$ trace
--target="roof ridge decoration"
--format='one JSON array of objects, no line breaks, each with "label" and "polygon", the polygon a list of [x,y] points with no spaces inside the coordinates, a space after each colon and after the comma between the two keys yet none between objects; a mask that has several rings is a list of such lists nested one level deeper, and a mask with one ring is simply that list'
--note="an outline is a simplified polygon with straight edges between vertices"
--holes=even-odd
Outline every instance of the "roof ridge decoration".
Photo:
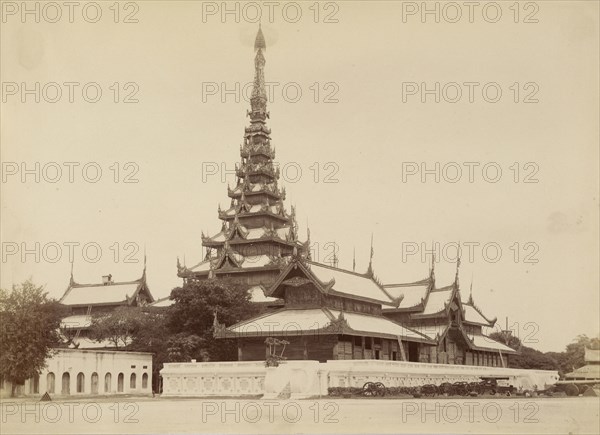
[{"label": "roof ridge decoration", "polygon": [[305,243],[304,242],[305,249],[306,255],[305,253],[305,258],[308,262],[312,261],[311,246],[310,247],[311,243],[310,229],[308,226],[308,222],[307,225],[307,239]]},{"label": "roof ridge decoration", "polygon": [[74,271],[74,260],[72,260],[71,263],[70,274],[70,278],[69,285],[71,286],[75,284],[73,269]]},{"label": "roof ridge decoration", "polygon": [[[473,299],[471,294],[468,301],[461,305],[465,305],[470,306],[478,312],[486,321],[492,325],[494,325],[497,321],[497,317],[492,318],[494,319],[489,319],[482,311],[479,307],[479,306],[474,303]],[[463,315],[464,313],[464,307],[463,309]]]},{"label": "roof ridge decoration", "polygon": [[268,295],[271,296],[276,289],[283,283],[284,279],[291,270],[300,268],[309,280],[314,283],[316,287],[326,294],[328,293],[335,283],[335,279],[333,278],[327,283],[323,283],[310,269],[310,264],[306,262],[303,257],[299,254],[296,246],[294,246],[292,256],[286,268],[281,272],[279,277],[276,279],[268,290]]},{"label": "roof ridge decoration", "polygon": [[473,275],[472,273],[470,287],[470,292],[468,302],[472,304],[470,305],[473,305],[472,290],[473,292]]},{"label": "roof ridge decoration", "polygon": [[374,276],[372,260],[373,260],[374,253],[373,242],[373,233],[371,233],[371,241],[370,254],[370,258],[368,268],[365,274],[364,275],[368,277],[372,277]]},{"label": "roof ridge decoration", "polygon": [[[327,325],[322,329],[340,334],[342,334],[345,332],[352,331],[352,329],[345,318],[343,308],[341,308],[339,315],[335,318],[331,319],[328,325]],[[333,317],[333,313],[330,313]]]},{"label": "roof ridge decoration", "polygon": [[147,263],[146,247],[144,243],[144,259],[142,276],[140,279],[144,284],[146,283],[146,279]]},{"label": "roof ridge decoration", "polygon": [[402,283],[386,284],[382,285],[387,288],[402,287],[411,287],[417,285],[422,285],[426,284],[430,282],[430,278],[428,277],[421,280],[416,281],[407,283]]},{"label": "roof ridge decoration", "polygon": [[457,288],[459,287],[459,270],[461,263],[461,256],[460,247],[460,243],[459,241],[457,251],[456,270],[454,283]]}]

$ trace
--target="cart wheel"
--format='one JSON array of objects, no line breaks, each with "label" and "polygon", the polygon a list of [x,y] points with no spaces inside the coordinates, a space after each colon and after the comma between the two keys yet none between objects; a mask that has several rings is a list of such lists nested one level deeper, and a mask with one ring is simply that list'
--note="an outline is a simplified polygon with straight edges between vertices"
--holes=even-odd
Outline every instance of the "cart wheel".
[{"label": "cart wheel", "polygon": [[386,392],[386,388],[384,384],[380,382],[378,382],[374,384],[375,390],[375,395],[378,395],[382,397],[385,396]]}]

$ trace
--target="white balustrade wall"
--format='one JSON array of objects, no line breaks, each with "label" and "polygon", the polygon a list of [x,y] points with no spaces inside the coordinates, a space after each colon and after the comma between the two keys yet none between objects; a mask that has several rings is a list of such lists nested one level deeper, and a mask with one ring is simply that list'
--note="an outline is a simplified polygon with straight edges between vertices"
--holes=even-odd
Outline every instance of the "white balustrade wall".
[{"label": "white balustrade wall", "polygon": [[161,372],[163,388],[162,396],[252,396],[264,394],[264,384],[266,369],[264,362],[192,362],[188,363],[165,363]]},{"label": "white balustrade wall", "polygon": [[[317,385],[309,391],[322,395],[328,395],[328,387],[361,387],[367,382],[381,382],[387,387],[413,387],[429,384],[439,385],[445,382],[479,382],[483,376],[508,377],[508,383],[514,387],[532,390],[536,387],[541,390],[556,383],[559,377],[557,371],[514,369],[495,367],[470,366],[375,360],[331,360],[324,363],[313,361],[292,361],[284,362],[276,369],[268,368],[270,380],[278,374],[291,379],[279,379],[270,384],[285,385],[290,382],[292,397],[300,397],[309,392],[304,386]],[[264,362],[215,362],[205,363],[192,362],[190,363],[166,363],[161,371],[164,396],[194,396],[198,397],[213,396],[257,396],[265,394],[271,398],[275,392],[265,390],[265,380],[267,369]],[[296,381],[303,378],[301,384]]]}]

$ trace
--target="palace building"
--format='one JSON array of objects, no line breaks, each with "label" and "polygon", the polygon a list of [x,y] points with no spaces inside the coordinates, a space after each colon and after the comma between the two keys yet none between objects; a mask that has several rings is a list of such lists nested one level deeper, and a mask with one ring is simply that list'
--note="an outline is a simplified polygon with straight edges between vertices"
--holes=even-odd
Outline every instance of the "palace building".
[{"label": "palace building", "polygon": [[104,314],[121,307],[132,307],[149,306],[155,301],[146,282],[146,267],[145,262],[141,278],[131,281],[114,282],[110,274],[102,277],[102,283],[84,284],[77,283],[74,279],[72,269],[68,287],[59,302],[69,308],[70,315],[61,320],[61,331],[67,336],[70,346],[83,349],[113,347],[110,343],[95,341],[89,338],[90,328],[92,321],[92,315]]},{"label": "palace building", "polygon": [[239,361],[259,361],[269,357],[269,349],[264,342],[269,337],[285,341],[285,358],[292,360],[316,360],[371,359],[507,367],[509,354],[516,353],[513,349],[484,335],[483,327],[492,327],[496,321],[488,319],[474,303],[471,295],[465,302],[461,295],[458,278],[458,266],[455,281],[447,286],[436,286],[433,264],[428,278],[414,283],[382,285],[374,276],[372,264],[373,248],[368,270],[363,274],[313,262],[310,253],[310,232],[307,242],[299,242],[294,207],[289,214],[284,207],[285,190],[278,186],[279,174],[274,161],[275,155],[266,121],[269,117],[264,75],[266,43],[260,27],[255,42],[255,74],[251,99],[250,124],[245,130],[240,163],[236,168],[237,185],[227,188],[231,206],[226,210],[218,210],[218,216],[222,223],[221,230],[213,236],[202,235],[202,244],[206,249],[205,259],[189,269],[178,262],[178,275],[185,280],[201,280],[231,277],[247,285],[253,301],[267,307],[266,313],[229,327],[220,324],[215,314],[214,332],[216,337],[237,339]]}]

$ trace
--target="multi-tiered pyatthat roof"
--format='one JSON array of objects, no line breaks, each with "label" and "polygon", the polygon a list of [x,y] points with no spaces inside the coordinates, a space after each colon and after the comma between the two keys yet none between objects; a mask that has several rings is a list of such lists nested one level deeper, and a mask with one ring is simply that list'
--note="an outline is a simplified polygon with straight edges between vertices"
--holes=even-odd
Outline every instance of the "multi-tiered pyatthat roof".
[{"label": "multi-tiered pyatthat roof", "polygon": [[[252,284],[267,283],[274,278],[295,251],[301,253],[308,252],[308,245],[298,241],[298,229],[293,206],[289,214],[284,205],[285,190],[278,185],[280,174],[279,169],[274,161],[275,152],[271,145],[271,131],[266,124],[269,114],[267,110],[267,95],[264,75],[266,43],[261,29],[259,28],[254,47],[255,51],[255,73],[251,98],[251,108],[247,113],[250,119],[250,124],[245,130],[243,143],[240,147],[241,162],[236,166],[237,182],[235,188],[227,187],[231,205],[224,211],[219,205],[218,216],[222,223],[221,230],[214,236],[202,235],[202,244],[207,250],[204,260],[195,266],[188,268],[178,263],[178,276],[185,278],[202,278],[244,272],[252,272],[256,278],[247,281]],[[273,272],[256,274],[259,270],[264,272],[269,270]]]}]

